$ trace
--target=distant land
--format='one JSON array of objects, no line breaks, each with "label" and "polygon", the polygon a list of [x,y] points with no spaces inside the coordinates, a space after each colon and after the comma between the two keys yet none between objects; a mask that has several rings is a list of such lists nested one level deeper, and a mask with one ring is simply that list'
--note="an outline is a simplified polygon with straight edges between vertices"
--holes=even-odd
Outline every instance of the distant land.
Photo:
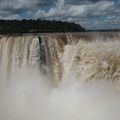
[{"label": "distant land", "polygon": [[64,32],[85,32],[85,27],[84,29],[81,25],[71,22],[55,21],[54,19],[53,21],[47,20],[40,20],[42,19],[34,20],[28,20],[25,19],[21,20],[0,20],[0,34],[16,34],[31,33],[50,33],[57,32],[55,33],[61,32],[59,33]]},{"label": "distant land", "polygon": [[86,30],[86,32],[120,32],[120,29],[97,29],[95,30]]}]

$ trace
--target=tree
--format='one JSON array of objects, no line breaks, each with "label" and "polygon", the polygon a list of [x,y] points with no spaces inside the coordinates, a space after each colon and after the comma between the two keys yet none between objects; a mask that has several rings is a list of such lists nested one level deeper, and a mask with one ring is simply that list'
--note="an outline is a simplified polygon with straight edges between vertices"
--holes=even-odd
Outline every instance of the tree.
[{"label": "tree", "polygon": [[28,20],[24,19],[22,20],[0,20],[0,34],[17,34],[22,33],[20,34],[25,33],[41,33],[45,32],[43,33],[52,32],[82,32],[86,30],[78,24],[76,24],[72,22],[66,22],[58,21],[52,20],[54,21],[44,20],[39,19],[37,20]]}]

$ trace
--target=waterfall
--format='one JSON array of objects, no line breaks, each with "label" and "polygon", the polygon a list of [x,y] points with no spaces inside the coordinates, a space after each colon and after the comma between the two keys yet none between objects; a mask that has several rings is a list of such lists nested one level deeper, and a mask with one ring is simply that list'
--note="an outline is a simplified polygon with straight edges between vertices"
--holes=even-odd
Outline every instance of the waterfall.
[{"label": "waterfall", "polygon": [[12,74],[13,74],[21,68],[24,67],[35,67],[37,68],[44,64],[45,64],[45,56],[44,45],[42,41],[42,40],[38,39],[40,38],[36,36],[9,36],[7,37],[2,37],[0,40],[0,61],[1,71],[3,71],[2,75],[3,73],[4,75],[2,76],[8,76],[8,77]]},{"label": "waterfall", "polygon": [[91,80],[104,79],[119,80],[120,78],[120,65],[120,52],[119,54],[120,49],[119,45],[120,43],[119,38],[119,34],[112,33],[108,33],[104,34],[98,39],[93,33],[92,37],[90,33],[85,34],[85,33],[78,34],[72,33],[74,34],[67,33],[69,34],[46,34],[34,35],[12,36],[1,36],[0,41],[0,68],[3,77],[9,77],[21,68],[29,67],[34,68],[36,68],[42,71],[46,74],[49,74],[52,79],[53,79],[53,84],[58,85],[61,80],[69,79],[68,78],[72,74],[76,75],[76,77],[82,81],[87,81]]},{"label": "waterfall", "polygon": [[0,38],[0,120],[119,120],[120,118],[120,52],[120,37],[119,32],[115,33],[104,32],[100,34],[94,33],[68,33],[36,34],[14,35],[11,36],[7,35],[1,35]]}]

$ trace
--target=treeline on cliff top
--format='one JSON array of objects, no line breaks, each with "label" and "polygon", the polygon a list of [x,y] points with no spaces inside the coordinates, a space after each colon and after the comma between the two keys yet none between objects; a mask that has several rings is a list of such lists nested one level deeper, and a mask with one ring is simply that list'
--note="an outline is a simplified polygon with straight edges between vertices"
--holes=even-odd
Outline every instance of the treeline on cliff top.
[{"label": "treeline on cliff top", "polygon": [[20,34],[25,33],[42,33],[57,32],[82,32],[86,30],[83,27],[78,24],[76,24],[72,22],[54,21],[56,20],[48,21],[50,20],[40,20],[42,19],[34,20],[27,20],[23,19],[25,20],[0,20],[0,34],[13,34],[22,33]]}]

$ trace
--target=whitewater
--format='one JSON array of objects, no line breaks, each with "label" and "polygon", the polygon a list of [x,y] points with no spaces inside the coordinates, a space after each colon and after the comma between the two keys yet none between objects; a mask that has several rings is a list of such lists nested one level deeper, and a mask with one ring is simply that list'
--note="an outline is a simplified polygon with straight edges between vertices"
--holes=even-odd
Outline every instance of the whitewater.
[{"label": "whitewater", "polygon": [[6,35],[1,35],[0,38],[0,120],[119,120],[120,118],[120,52],[120,32],[110,32],[102,33],[77,33],[55,34],[51,34],[13,35],[12,36]]}]

